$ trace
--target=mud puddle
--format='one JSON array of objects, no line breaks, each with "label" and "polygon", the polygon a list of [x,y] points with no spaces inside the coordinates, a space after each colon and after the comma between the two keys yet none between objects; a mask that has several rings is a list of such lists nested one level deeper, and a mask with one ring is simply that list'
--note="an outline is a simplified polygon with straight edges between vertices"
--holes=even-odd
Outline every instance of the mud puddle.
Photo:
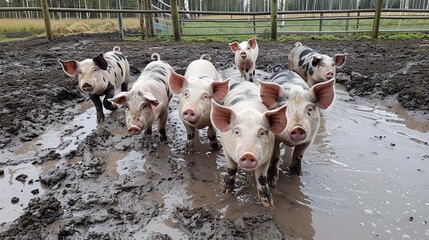
[{"label": "mud puddle", "polygon": [[[21,215],[23,211],[33,197],[42,195],[45,191],[41,185],[39,179],[40,173],[47,172],[55,167],[61,157],[76,149],[81,141],[97,127],[96,123],[95,110],[91,102],[84,102],[79,108],[80,113],[74,119],[74,120],[65,126],[56,126],[46,130],[46,132],[30,141],[8,150],[4,150],[0,152],[0,159],[2,159],[0,169],[4,170],[4,176],[0,176],[0,215],[2,215],[0,222],[11,222]],[[43,162],[39,165],[35,165],[38,159],[45,158],[51,150],[60,155],[54,159],[49,159]],[[11,202],[15,200],[16,204]],[[20,180],[16,180],[17,176]]]},{"label": "mud puddle", "polygon": [[[226,164],[222,155],[212,155],[208,161],[200,161],[193,170],[196,180],[189,189],[193,193],[192,206],[208,208],[219,217],[234,219],[243,216],[266,214],[272,216],[283,232],[306,239],[368,239],[372,238],[391,239],[426,239],[429,235],[429,187],[428,183],[429,139],[429,121],[418,121],[407,115],[404,120],[405,111],[401,108],[390,108],[380,105],[371,105],[363,100],[353,101],[341,86],[337,84],[336,91],[337,95],[335,105],[323,113],[322,125],[314,143],[305,153],[302,177],[289,176],[286,170],[290,161],[282,161],[280,179],[276,188],[272,190],[275,207],[266,209],[260,205],[257,197],[254,174],[240,171],[237,180],[237,186],[234,194],[221,194],[218,189]],[[290,154],[289,149],[283,149],[283,160]]]},{"label": "mud puddle", "polygon": [[[295,236],[305,239],[368,239],[372,238],[391,239],[424,239],[429,237],[429,197],[428,172],[429,150],[428,141],[429,121],[415,119],[397,106],[385,106],[383,102],[375,104],[359,99],[352,99],[338,84],[335,105],[323,113],[322,125],[314,144],[305,153],[302,176],[288,176],[287,169],[289,163],[286,159],[281,165],[281,172],[278,187],[272,190],[275,207],[266,209],[260,205],[256,190],[254,174],[239,171],[234,194],[224,194],[219,191],[220,182],[226,168],[226,162],[222,151],[212,151],[209,146],[205,129],[199,132],[200,140],[196,145],[196,152],[192,154],[183,154],[187,134],[177,112],[177,95],[170,102],[169,133],[170,143],[166,145],[138,146],[147,141],[141,136],[129,137],[119,122],[123,122],[123,112],[119,111],[109,117],[108,122],[100,128],[107,129],[112,136],[107,142],[98,142],[102,147],[93,150],[92,156],[103,161],[102,167],[105,174],[100,176],[100,182],[90,181],[89,187],[82,183],[81,191],[103,191],[103,195],[109,195],[108,189],[114,184],[119,184],[122,178],[138,182],[149,175],[151,184],[144,185],[154,189],[140,195],[145,201],[138,200],[151,206],[152,201],[157,203],[159,213],[155,214],[138,226],[128,226],[134,238],[143,239],[154,233],[167,234],[174,239],[187,239],[190,235],[173,216],[176,206],[207,209],[218,218],[235,220],[246,216],[269,215],[284,234]],[[43,194],[43,189],[35,180],[31,186],[28,180],[37,179],[40,173],[52,169],[58,161],[49,161],[39,166],[31,165],[32,159],[36,158],[46,149],[52,148],[62,156],[79,146],[80,141],[101,127],[96,127],[95,112],[90,103],[85,103],[81,109],[82,113],[69,125],[47,131],[44,135],[11,151],[2,151],[0,158],[9,159],[4,167],[5,175],[0,177],[1,190],[0,203],[0,214],[10,214],[5,211],[17,211],[13,217],[1,219],[6,222],[14,221],[33,196],[28,194],[35,188],[40,190],[39,195]],[[124,208],[141,206],[133,203],[133,195],[126,191],[118,197]],[[227,69],[221,72],[222,80],[227,76],[235,79],[240,78],[233,69]],[[90,227],[101,231],[116,230],[107,223]],[[23,171],[29,176],[24,184],[14,179]],[[257,71],[257,79],[267,78],[271,74]],[[88,210],[73,210],[75,216],[84,215]],[[21,198],[14,206],[10,202],[13,195]],[[73,164],[78,164],[83,160],[79,157],[68,161]],[[289,149],[282,149],[283,160],[290,154]],[[20,192],[27,194],[21,197]],[[177,178],[183,173],[183,178]]]}]

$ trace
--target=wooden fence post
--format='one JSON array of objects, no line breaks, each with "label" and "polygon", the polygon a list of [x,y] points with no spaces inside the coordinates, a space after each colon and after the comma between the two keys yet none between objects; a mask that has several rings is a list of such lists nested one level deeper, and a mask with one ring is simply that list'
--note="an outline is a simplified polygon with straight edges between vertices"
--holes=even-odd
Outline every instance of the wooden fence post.
[{"label": "wooden fence post", "polygon": [[271,40],[277,40],[277,17],[278,19],[277,13],[278,15],[278,9],[277,0],[272,0],[271,5]]},{"label": "wooden fence post", "polygon": [[174,40],[176,41],[180,41],[181,38],[180,33],[180,27],[178,11],[177,0],[172,0],[170,1],[171,7],[171,11],[172,23]]},{"label": "wooden fence post", "polygon": [[[122,40],[124,37],[124,33],[122,21],[122,15],[121,13],[117,13],[119,29],[119,32]],[[120,0],[116,0],[116,7],[119,11],[120,10],[122,9],[121,5],[121,1]]]},{"label": "wooden fence post", "polygon": [[48,0],[41,0],[42,12],[42,13],[44,20],[45,28],[47,37],[49,41],[53,41],[51,25],[50,16],[48,6]]},{"label": "wooden fence post", "polygon": [[382,1],[383,0],[377,0],[376,2],[376,6],[374,19],[372,33],[372,38],[378,38],[379,28],[381,15]]},{"label": "wooden fence post", "polygon": [[[152,37],[153,37],[155,33],[154,30],[153,22],[152,13],[148,13],[150,14],[145,14],[144,20],[145,22],[146,34]],[[152,10],[151,1],[152,0],[144,0],[144,4],[143,5],[145,10]]]},{"label": "wooden fence post", "polygon": [[[141,34],[141,38],[144,39],[145,39],[145,34],[146,34],[145,30],[144,21],[144,15],[145,14],[142,13],[138,14],[139,18],[139,23]],[[137,9],[142,10],[140,9],[144,9],[143,8],[142,0],[137,0],[136,6],[137,4]]]}]

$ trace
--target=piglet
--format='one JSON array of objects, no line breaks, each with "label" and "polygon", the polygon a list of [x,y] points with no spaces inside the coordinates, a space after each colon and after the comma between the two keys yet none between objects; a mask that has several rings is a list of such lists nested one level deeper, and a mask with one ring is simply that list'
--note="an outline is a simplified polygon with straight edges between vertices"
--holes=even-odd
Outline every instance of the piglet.
[{"label": "piglet", "polygon": [[[122,53],[120,53],[120,48],[116,45],[111,52],[101,53],[96,57],[92,59],[86,59],[82,61],[71,60],[65,61],[59,59],[59,63],[60,63],[64,72],[71,77],[78,76],[78,86],[83,92],[88,93],[95,106],[97,114],[97,122],[100,123],[104,121],[103,105],[107,109],[112,111],[118,108],[106,99],[112,98],[119,87],[120,87],[121,91],[127,91],[130,74],[130,68],[129,63]],[[105,96],[102,104],[100,98],[104,94]]]},{"label": "piglet", "polygon": [[221,190],[224,192],[232,192],[235,184],[235,178],[239,167],[246,171],[250,171],[254,170],[257,184],[258,195],[263,205],[267,207],[274,206],[272,196],[267,181],[267,173],[275,142],[275,134],[281,133],[285,127],[287,123],[285,106],[271,111],[262,103],[259,94],[259,87],[252,83],[248,82],[231,83],[230,91],[223,101],[223,106],[212,101],[211,119],[215,127],[219,130],[224,150],[224,154],[227,161],[227,172],[221,184]]},{"label": "piglet", "polygon": [[323,54],[319,53],[312,49],[306,46],[302,46],[301,42],[297,42],[292,50],[288,56],[288,69],[294,71],[305,80],[310,87],[317,83],[327,81],[331,79],[335,79],[336,75],[336,69],[341,68],[344,64],[346,60],[346,54],[337,54],[333,57]]},{"label": "piglet", "polygon": [[219,81],[218,74],[213,64],[209,61],[210,57],[205,54],[199,60],[195,60],[189,64],[184,76],[177,73],[173,70],[171,70],[171,75],[169,79],[169,85],[173,93],[180,94],[179,99],[179,115],[187,131],[187,140],[185,152],[190,153],[194,151],[194,142],[197,135],[195,130],[208,127],[207,134],[210,141],[210,146],[214,149],[220,149],[221,147],[217,139],[215,131],[210,120],[210,112],[211,106],[210,102],[212,98],[220,102],[228,92],[228,88],[229,80]]},{"label": "piglet", "polygon": [[132,87],[130,91],[120,93],[108,100],[115,104],[115,105],[125,107],[125,116],[128,133],[132,135],[139,135],[144,129],[146,135],[150,135],[152,132],[152,125],[158,118],[158,128],[161,143],[167,142],[166,129],[165,129],[168,116],[168,110],[169,102],[172,96],[168,86],[168,80],[170,76],[170,72],[171,66],[164,61],[161,61],[159,54],[155,53],[151,55],[153,61],[146,66],[141,74]]},{"label": "piglet", "polygon": [[247,41],[244,41],[240,43],[236,42],[229,43],[231,49],[235,54],[235,63],[237,68],[240,72],[243,78],[248,81],[253,82],[253,77],[254,79],[256,66],[255,64],[258,56],[258,51],[259,51],[257,42],[255,37]]},{"label": "piglet", "polygon": [[266,82],[260,82],[260,95],[265,105],[270,109],[274,109],[286,105],[287,124],[286,128],[282,132],[277,134],[276,141],[272,158],[268,172],[268,182],[270,186],[275,186],[277,182],[279,173],[280,143],[283,143],[290,147],[294,147],[290,168],[290,173],[300,175],[301,173],[301,163],[304,153],[314,140],[320,125],[320,109],[326,109],[334,102],[334,79],[318,83],[314,85],[310,88],[304,80],[299,75],[292,71],[284,70],[273,74]]}]

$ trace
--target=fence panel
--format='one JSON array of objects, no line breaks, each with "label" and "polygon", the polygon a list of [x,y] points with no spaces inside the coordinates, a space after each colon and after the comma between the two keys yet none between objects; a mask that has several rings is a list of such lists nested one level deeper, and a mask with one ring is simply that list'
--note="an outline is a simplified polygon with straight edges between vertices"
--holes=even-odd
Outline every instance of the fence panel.
[{"label": "fence panel", "polygon": [[[374,27],[375,9],[355,9],[353,10],[335,10],[329,11],[323,10],[301,11],[277,11],[275,23],[277,25],[273,31],[272,12],[236,12],[214,11],[190,11],[178,10],[179,35],[174,37],[188,36],[259,35],[276,39],[278,35],[293,34],[337,34],[374,33],[374,28],[382,33],[391,32],[401,33],[412,32],[429,32],[429,13],[425,10],[409,9],[405,10],[393,9],[383,9],[380,14],[380,25]],[[141,15],[148,17],[153,21],[154,36],[174,36],[171,10],[155,9],[151,10],[131,9],[88,9],[66,8],[48,8],[52,18],[56,18],[54,13],[91,13],[136,14],[134,21],[138,22]],[[2,7],[0,12],[30,11],[42,12],[42,8],[36,7]],[[140,26],[137,31],[142,32]],[[120,28],[119,33],[124,32]]]}]

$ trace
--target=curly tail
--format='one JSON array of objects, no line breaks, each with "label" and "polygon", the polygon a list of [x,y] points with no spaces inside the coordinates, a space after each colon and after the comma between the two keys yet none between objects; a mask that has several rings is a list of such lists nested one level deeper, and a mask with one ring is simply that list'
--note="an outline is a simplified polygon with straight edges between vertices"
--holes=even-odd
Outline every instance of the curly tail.
[{"label": "curly tail", "polygon": [[121,50],[119,46],[114,46],[113,49],[114,52],[120,52]]},{"label": "curly tail", "polygon": [[210,61],[211,59],[210,55],[208,54],[203,54],[200,58],[201,60],[205,60]]},{"label": "curly tail", "polygon": [[277,66],[276,64],[273,68],[273,72],[277,72],[283,70],[285,70],[285,67],[283,65],[279,64]]},{"label": "curly tail", "polygon": [[300,42],[296,42],[295,44],[295,48],[296,47],[302,46],[302,43]]},{"label": "curly tail", "polygon": [[160,55],[158,53],[154,53],[151,55],[151,59],[155,61],[160,61],[161,59]]}]

